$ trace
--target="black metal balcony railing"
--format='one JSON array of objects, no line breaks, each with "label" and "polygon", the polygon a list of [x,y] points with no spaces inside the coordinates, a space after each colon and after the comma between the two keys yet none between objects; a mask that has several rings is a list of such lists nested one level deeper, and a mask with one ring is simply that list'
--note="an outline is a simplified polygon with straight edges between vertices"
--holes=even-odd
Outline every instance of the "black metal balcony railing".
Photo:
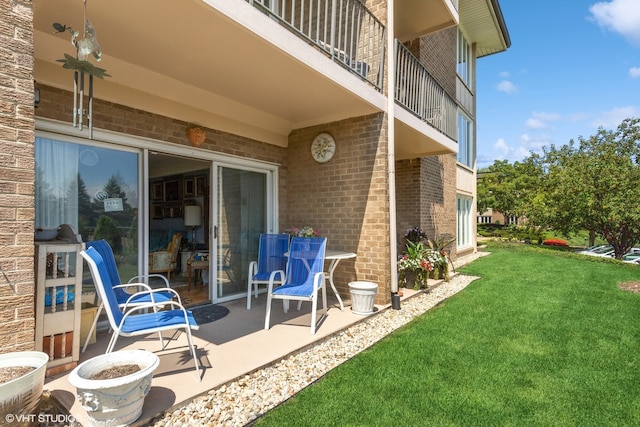
[{"label": "black metal balcony railing", "polygon": [[396,41],[395,58],[396,69],[395,82],[396,86],[395,97],[396,102],[453,140],[457,141],[457,107],[456,103],[435,80],[405,46]]},{"label": "black metal balcony railing", "polygon": [[378,90],[382,91],[384,72],[386,29],[378,19],[358,0],[246,0],[247,2],[276,19],[295,33],[327,54],[333,60],[365,79]]}]

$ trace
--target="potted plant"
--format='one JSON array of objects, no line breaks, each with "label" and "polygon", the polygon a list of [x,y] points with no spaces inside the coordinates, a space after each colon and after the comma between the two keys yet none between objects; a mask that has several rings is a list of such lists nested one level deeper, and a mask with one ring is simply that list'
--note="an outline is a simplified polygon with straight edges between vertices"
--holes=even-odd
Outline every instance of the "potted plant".
[{"label": "potted plant", "polygon": [[11,419],[17,422],[20,415],[28,415],[34,413],[40,401],[44,385],[46,368],[49,357],[46,353],[35,351],[23,351],[21,352],[13,352],[0,355],[0,420],[7,421],[12,424]]},{"label": "potted plant", "polygon": [[426,288],[429,274],[434,269],[434,265],[427,257],[429,250],[423,242],[414,243],[413,241],[407,240],[406,251],[399,260],[397,266],[399,274],[399,282],[404,288],[408,284],[412,284],[413,289],[417,290],[421,288]]},{"label": "potted plant", "polygon": [[430,255],[434,264],[437,268],[439,273],[437,278],[442,279],[448,282],[450,280],[449,273],[449,258],[446,249],[450,244],[454,242],[457,238],[446,235],[439,235],[432,240],[428,238],[428,245],[432,252]]},{"label": "potted plant", "polygon": [[308,237],[306,238],[315,237],[320,237],[320,231],[316,230],[309,226],[305,226],[300,228],[294,226],[284,231],[287,233],[292,237]]},{"label": "potted plant", "polygon": [[150,389],[153,373],[160,363],[157,355],[151,352],[143,350],[121,350],[94,357],[82,363],[71,372],[68,380],[77,390],[77,398],[87,412],[91,426],[118,426],[129,425],[138,419],[142,413],[144,399]]}]

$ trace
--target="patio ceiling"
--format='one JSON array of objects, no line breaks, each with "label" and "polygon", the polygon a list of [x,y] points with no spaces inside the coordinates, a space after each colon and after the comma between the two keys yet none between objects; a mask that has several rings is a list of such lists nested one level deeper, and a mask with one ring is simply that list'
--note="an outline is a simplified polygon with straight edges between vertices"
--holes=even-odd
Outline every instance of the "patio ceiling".
[{"label": "patio ceiling", "polygon": [[[287,136],[292,129],[373,113],[384,106],[384,98],[367,84],[344,70],[274,21],[241,0],[135,0],[87,0],[87,16],[96,30],[103,52],[102,62],[90,61],[95,65],[106,70],[112,76],[95,82],[95,94],[97,98],[283,146],[287,145]],[[40,83],[72,91],[73,73],[62,68],[58,61],[65,53],[75,56],[69,32],[54,34],[53,23],[66,25],[83,32],[83,0],[34,0],[35,79]],[[262,30],[258,37],[252,32]]]}]

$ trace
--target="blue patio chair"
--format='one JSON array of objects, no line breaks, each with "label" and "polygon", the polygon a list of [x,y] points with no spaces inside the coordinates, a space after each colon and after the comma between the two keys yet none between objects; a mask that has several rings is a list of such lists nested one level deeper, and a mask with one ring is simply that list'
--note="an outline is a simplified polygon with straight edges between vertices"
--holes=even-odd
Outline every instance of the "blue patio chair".
[{"label": "blue patio chair", "polygon": [[287,260],[286,254],[289,249],[289,234],[261,234],[259,242],[258,257],[258,261],[252,261],[249,265],[247,292],[247,310],[251,310],[251,304],[252,286],[255,298],[258,298],[258,289],[259,285],[268,285],[271,273],[275,271],[282,271],[283,275],[274,280],[274,284],[281,285],[284,281],[284,271],[286,270]]},{"label": "blue patio chair", "polygon": [[[322,290],[323,318],[327,315],[327,302],[324,272],[324,266],[326,243],[326,238],[310,238],[294,237],[291,243],[285,277],[283,285],[273,289],[276,282],[276,276],[282,276],[283,271],[273,271],[269,279],[265,323],[265,329],[268,330],[270,326],[271,299],[281,299],[286,301],[295,300],[299,301],[298,311],[302,301],[312,301],[311,316],[311,334],[315,334],[316,330],[317,305],[318,291]],[[285,304],[285,313],[289,305]]]},{"label": "blue patio chair", "polygon": [[[200,380],[199,367],[191,332],[199,328],[191,312],[186,310],[181,304],[174,300],[129,306],[126,302],[122,308],[122,312],[117,300],[107,265],[102,257],[94,247],[88,247],[79,253],[87,262],[96,288],[103,303],[113,333],[107,347],[105,354],[112,352],[119,336],[137,336],[146,335],[158,332],[160,336],[161,348],[165,349],[161,333],[168,330],[184,329],[187,337],[190,354],[194,357],[195,368]],[[131,298],[146,294],[156,295],[167,290],[152,290],[133,294]],[[175,307],[169,310],[155,311],[167,306]],[[144,312],[150,309],[155,310],[151,312]]]},{"label": "blue patio chair", "polygon": [[[160,288],[162,292],[136,294],[135,296],[124,289],[135,288],[139,292],[145,290],[150,291],[151,287],[144,283],[136,282],[141,276],[135,276],[130,279],[127,284],[123,284],[120,278],[112,248],[106,240],[97,240],[84,243],[86,247],[93,247],[102,257],[111,280],[117,302],[121,306],[127,304],[131,306],[150,303],[171,301],[175,297],[181,305],[180,297],[174,290],[170,289],[170,284],[166,277],[160,274],[152,274],[148,275],[149,278],[154,277],[162,279],[166,287]],[[99,317],[104,307],[103,301],[101,300],[92,324],[87,336],[90,337],[96,328]],[[84,352],[90,340],[86,338],[82,351]]]}]

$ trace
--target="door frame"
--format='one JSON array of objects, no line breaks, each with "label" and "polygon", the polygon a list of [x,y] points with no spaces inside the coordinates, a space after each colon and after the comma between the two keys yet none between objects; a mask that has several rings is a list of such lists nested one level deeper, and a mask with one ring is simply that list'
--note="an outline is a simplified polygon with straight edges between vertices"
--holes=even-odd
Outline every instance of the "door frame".
[{"label": "door frame", "polygon": [[[210,259],[217,261],[218,259],[217,230],[219,218],[217,188],[218,190],[218,172],[219,168],[227,168],[265,174],[266,178],[266,219],[265,217],[266,228],[265,233],[275,233],[278,229],[278,168],[270,166],[262,162],[246,159],[240,162],[236,161],[228,161],[231,159],[219,159],[212,162],[210,172],[210,186],[211,190],[209,200],[210,224],[209,237]],[[246,293],[233,294],[225,297],[218,297],[217,292],[217,286],[209,285],[210,301],[214,303],[229,301],[246,297]],[[209,271],[209,284],[217,284],[217,276],[218,270],[217,265],[212,265]],[[248,264],[245,269],[248,271]]]}]

